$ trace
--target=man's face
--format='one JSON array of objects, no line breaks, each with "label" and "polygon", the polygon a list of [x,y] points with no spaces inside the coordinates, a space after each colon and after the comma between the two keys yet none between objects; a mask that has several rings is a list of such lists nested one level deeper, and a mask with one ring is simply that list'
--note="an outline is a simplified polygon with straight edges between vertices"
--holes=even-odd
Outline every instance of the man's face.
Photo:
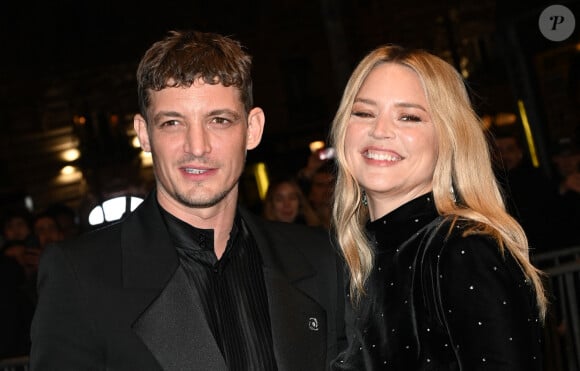
[{"label": "man's face", "polygon": [[64,237],[57,224],[56,220],[50,217],[43,217],[36,220],[34,224],[34,232],[38,237],[41,248],[44,248],[47,244],[63,240]]},{"label": "man's face", "polygon": [[237,184],[245,164],[246,151],[255,148],[260,142],[264,122],[263,113],[258,107],[246,114],[238,90],[232,86],[226,87],[220,84],[212,85],[197,80],[191,87],[173,87],[151,92],[151,104],[148,111],[148,122],[138,114],[135,118],[135,127],[143,149],[152,153],[159,202],[169,211],[211,208],[224,202],[234,204],[237,200]]},{"label": "man's face", "polygon": [[31,232],[30,227],[28,223],[24,218],[18,217],[12,217],[6,224],[4,228],[4,236],[6,240],[22,240],[26,239]]}]

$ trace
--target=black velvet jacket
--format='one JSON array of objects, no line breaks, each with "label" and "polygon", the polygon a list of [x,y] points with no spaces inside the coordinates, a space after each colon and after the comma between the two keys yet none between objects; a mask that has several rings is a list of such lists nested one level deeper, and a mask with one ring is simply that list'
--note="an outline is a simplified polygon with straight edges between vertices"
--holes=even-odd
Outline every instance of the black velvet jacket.
[{"label": "black velvet jacket", "polygon": [[431,193],[410,202],[381,218],[367,225],[369,236],[376,244],[375,266],[367,285],[367,294],[356,307],[347,313],[347,322],[349,329],[349,347],[332,363],[333,370],[400,370],[525,371],[541,370],[541,329],[534,293],[514,259],[507,253],[502,257],[496,242],[484,236],[461,236],[466,222],[460,222],[447,237],[450,224],[437,214]]}]

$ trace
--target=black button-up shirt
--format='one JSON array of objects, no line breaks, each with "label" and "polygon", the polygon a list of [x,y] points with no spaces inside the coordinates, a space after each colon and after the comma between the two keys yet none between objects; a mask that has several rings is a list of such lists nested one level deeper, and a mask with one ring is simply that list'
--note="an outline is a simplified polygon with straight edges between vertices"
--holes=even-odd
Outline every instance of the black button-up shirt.
[{"label": "black button-up shirt", "polygon": [[182,264],[194,288],[198,291],[206,317],[209,326],[230,370],[277,370],[273,348],[267,296],[263,274],[261,258],[255,241],[245,226],[241,217],[237,215],[223,256],[218,260],[214,251],[214,239],[213,230],[196,228],[164,211],[163,215]]}]

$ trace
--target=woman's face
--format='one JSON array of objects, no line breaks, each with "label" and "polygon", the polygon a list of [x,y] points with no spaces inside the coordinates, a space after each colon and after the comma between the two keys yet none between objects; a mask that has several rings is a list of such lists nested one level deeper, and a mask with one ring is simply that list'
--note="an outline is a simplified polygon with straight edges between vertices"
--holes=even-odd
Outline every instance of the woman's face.
[{"label": "woman's face", "polygon": [[431,119],[430,110],[420,78],[414,71],[407,67],[394,63],[385,63],[375,67],[366,78],[355,98],[346,132],[345,145],[346,161],[354,177],[367,194],[371,219],[376,219],[415,198],[432,190],[432,179],[438,155],[438,149],[436,131]]},{"label": "woman's face", "polygon": [[299,212],[300,202],[298,193],[295,187],[291,184],[285,182],[279,184],[274,191],[272,198],[272,203],[274,215],[276,220],[289,223],[294,222],[297,217]]}]

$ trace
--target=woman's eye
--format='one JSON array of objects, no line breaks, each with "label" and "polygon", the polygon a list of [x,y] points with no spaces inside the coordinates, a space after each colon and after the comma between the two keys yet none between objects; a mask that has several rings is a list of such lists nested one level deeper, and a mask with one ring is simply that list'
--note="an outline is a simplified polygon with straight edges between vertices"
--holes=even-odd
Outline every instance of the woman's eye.
[{"label": "woman's eye", "polygon": [[418,116],[414,115],[402,115],[400,118],[401,121],[405,121],[420,122],[421,120],[422,119]]},{"label": "woman's eye", "polygon": [[374,116],[370,113],[365,111],[352,111],[352,115],[357,117],[366,118],[372,117]]}]

